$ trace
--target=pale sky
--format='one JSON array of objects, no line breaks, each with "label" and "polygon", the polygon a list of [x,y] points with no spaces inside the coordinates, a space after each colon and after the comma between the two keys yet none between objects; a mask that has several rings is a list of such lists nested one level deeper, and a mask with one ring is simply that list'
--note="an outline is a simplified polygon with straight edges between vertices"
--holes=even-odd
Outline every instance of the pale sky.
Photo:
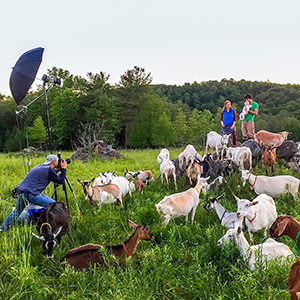
[{"label": "pale sky", "polygon": [[[98,73],[102,71],[110,75],[109,84],[117,84],[121,76],[127,70],[136,66],[143,67],[153,75],[153,84],[171,84],[182,85],[187,82],[191,83],[196,82],[234,78],[236,80],[267,81],[284,84],[289,83],[300,84],[300,24],[299,20],[300,0],[254,0],[250,1],[236,0],[184,0],[180,1],[176,0],[87,0],[83,1],[73,0],[48,1],[26,0],[10,0],[2,3],[0,23],[1,33],[0,62],[0,93],[10,96],[9,79],[12,69],[18,59],[24,52],[37,47],[45,48],[42,63],[36,78],[40,78],[48,69],[55,66],[69,71],[74,75],[79,75],[85,78],[88,72]],[[32,86],[33,90],[42,81],[35,81]]]}]

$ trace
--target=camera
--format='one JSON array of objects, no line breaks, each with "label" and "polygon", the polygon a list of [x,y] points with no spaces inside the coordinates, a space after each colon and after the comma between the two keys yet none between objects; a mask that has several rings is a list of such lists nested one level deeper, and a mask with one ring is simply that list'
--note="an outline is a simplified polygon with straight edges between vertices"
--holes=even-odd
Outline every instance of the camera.
[{"label": "camera", "polygon": [[[60,151],[57,155],[58,159],[58,168],[61,168],[61,162],[65,161],[64,160],[64,159],[61,158],[61,154]],[[71,160],[72,159],[69,158],[65,159],[65,160],[67,163],[68,164],[72,163],[71,162]]]}]

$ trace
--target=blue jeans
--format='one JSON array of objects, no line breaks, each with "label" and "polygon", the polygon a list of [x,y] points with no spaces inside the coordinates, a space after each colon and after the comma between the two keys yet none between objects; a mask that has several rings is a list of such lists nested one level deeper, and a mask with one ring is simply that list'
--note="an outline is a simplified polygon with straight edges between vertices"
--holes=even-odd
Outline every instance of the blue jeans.
[{"label": "blue jeans", "polygon": [[[15,208],[12,213],[8,215],[8,216],[0,228],[3,232],[3,230],[7,230],[7,231],[13,226],[20,215],[24,209],[29,203],[38,205],[46,208],[48,205],[55,201],[49,197],[43,194],[35,195],[28,193],[21,193],[17,199]],[[26,220],[21,220],[24,221]]]}]

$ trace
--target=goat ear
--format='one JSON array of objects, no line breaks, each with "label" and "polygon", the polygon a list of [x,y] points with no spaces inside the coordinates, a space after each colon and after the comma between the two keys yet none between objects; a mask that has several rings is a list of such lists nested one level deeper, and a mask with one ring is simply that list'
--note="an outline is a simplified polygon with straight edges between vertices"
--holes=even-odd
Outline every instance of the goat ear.
[{"label": "goat ear", "polygon": [[289,220],[285,218],[286,219],[283,219],[279,224],[276,220],[274,223],[276,222],[277,224],[278,236],[281,236],[285,230],[287,225],[289,221]]},{"label": "goat ear", "polygon": [[81,184],[83,184],[78,178],[77,181]]},{"label": "goat ear", "polygon": [[126,172],[127,174],[128,170],[126,167]]},{"label": "goat ear", "polygon": [[208,181],[210,178],[210,176],[209,176],[205,178],[205,181]]},{"label": "goat ear", "polygon": [[39,239],[40,240],[45,241],[45,238],[43,236],[39,236],[32,232],[32,235]]},{"label": "goat ear", "polygon": [[101,176],[103,174],[100,172],[98,172],[99,176]]},{"label": "goat ear", "polygon": [[250,206],[257,205],[259,202],[260,201],[253,201],[253,202],[248,205]]},{"label": "goat ear", "polygon": [[239,235],[241,232],[241,227],[239,225],[237,229],[237,234]]},{"label": "goat ear", "polygon": [[218,200],[222,198],[223,198],[224,194],[225,193],[221,194],[221,195],[217,197],[217,201]]},{"label": "goat ear", "polygon": [[133,227],[133,228],[137,228],[139,226],[137,225],[132,221],[129,219],[128,220],[129,225]]},{"label": "goat ear", "polygon": [[56,231],[57,232],[53,233],[54,238],[56,238],[56,236],[58,236],[61,231],[63,227],[64,226],[60,226]]}]

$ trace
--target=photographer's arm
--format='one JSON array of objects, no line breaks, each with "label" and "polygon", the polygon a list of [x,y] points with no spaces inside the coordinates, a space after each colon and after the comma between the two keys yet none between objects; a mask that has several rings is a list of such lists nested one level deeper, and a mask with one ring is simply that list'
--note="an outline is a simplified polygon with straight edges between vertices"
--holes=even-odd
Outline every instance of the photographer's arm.
[{"label": "photographer's arm", "polygon": [[61,170],[60,175],[57,175],[57,174],[54,170],[50,168],[49,171],[49,180],[55,183],[62,184],[64,182],[66,175],[66,168],[63,167],[63,162],[61,165]]}]

